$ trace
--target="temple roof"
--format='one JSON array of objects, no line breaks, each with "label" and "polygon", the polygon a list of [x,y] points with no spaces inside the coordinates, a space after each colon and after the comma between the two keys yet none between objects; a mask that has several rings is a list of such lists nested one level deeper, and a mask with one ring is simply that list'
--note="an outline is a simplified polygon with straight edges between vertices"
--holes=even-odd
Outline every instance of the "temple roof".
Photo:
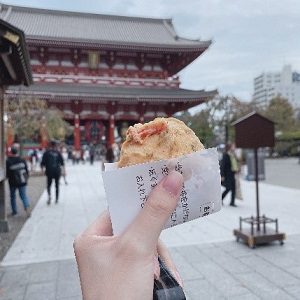
[{"label": "temple roof", "polygon": [[20,28],[24,31],[28,39],[69,42],[79,42],[118,45],[136,46],[184,49],[189,50],[205,50],[211,43],[211,41],[205,41],[195,40],[179,37],[176,32],[171,19],[163,19],[119,16],[76,12],[54,10],[25,7],[13,6],[0,3],[0,18],[3,19]]},{"label": "temple roof", "polygon": [[6,91],[6,94],[12,96],[19,93],[23,95],[33,95],[41,99],[63,100],[67,99],[72,100],[85,100],[99,102],[106,102],[110,100],[124,102],[142,102],[146,101],[155,102],[179,102],[184,103],[191,107],[213,98],[217,94],[217,90],[209,91],[200,90],[196,91],[183,89],[168,88],[149,88],[127,87],[115,87],[75,84],[64,84],[36,83],[29,87],[25,87],[11,88]]},{"label": "temple roof", "polygon": [[31,70],[28,50],[26,45],[24,33],[19,29],[6,22],[0,18],[0,86],[5,85],[16,85],[23,84],[28,85],[32,84],[32,75]]}]

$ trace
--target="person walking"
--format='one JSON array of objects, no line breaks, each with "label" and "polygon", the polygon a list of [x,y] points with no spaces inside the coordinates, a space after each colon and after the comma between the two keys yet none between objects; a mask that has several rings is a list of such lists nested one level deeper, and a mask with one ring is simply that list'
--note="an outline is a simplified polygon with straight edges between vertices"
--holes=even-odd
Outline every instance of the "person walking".
[{"label": "person walking", "polygon": [[89,149],[89,153],[90,163],[92,166],[94,162],[95,152],[95,145],[93,144],[91,144]]},{"label": "person walking", "polygon": [[115,161],[115,157],[114,152],[112,146],[110,146],[107,148],[106,155],[106,162],[111,163],[113,163]]},{"label": "person walking", "polygon": [[26,192],[26,188],[29,175],[27,166],[26,161],[20,158],[17,147],[12,146],[11,151],[11,155],[7,158],[6,163],[6,177],[8,178],[10,193],[10,197],[12,212],[12,216],[17,215],[16,192],[17,189],[21,199],[23,203],[24,209],[26,212],[28,218],[31,215],[30,210],[30,206],[28,198]]},{"label": "person walking", "polygon": [[65,177],[65,173],[66,175],[64,162],[61,154],[57,149],[57,145],[56,141],[51,141],[50,143],[50,147],[44,154],[42,158],[41,166],[43,173],[45,167],[45,174],[47,178],[47,185],[48,199],[47,204],[50,205],[51,203],[51,188],[52,182],[54,179],[55,183],[55,201],[56,205],[58,203],[59,195],[59,181],[62,171]]},{"label": "person walking", "polygon": [[225,188],[225,190],[222,194],[222,203],[223,205],[223,200],[230,191],[231,191],[231,199],[230,206],[236,207],[235,200],[236,193],[235,174],[239,170],[238,165],[238,164],[234,151],[234,145],[227,144],[226,147],[221,163],[221,178],[222,184]]}]

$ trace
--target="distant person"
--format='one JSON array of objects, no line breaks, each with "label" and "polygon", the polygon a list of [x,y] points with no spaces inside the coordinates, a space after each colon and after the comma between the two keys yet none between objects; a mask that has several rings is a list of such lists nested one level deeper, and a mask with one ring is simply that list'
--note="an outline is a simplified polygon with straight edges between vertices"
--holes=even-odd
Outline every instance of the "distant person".
[{"label": "distant person", "polygon": [[64,162],[61,154],[57,149],[57,145],[56,141],[51,141],[50,146],[50,148],[43,154],[41,165],[42,171],[44,171],[44,167],[46,169],[45,173],[47,178],[47,185],[48,199],[47,204],[50,205],[51,203],[51,188],[52,182],[54,179],[55,183],[55,201],[56,205],[58,203],[59,195],[59,181],[61,174],[62,171],[64,175],[66,174],[65,169]]},{"label": "distant person", "polygon": [[115,161],[115,157],[113,148],[111,146],[107,148],[106,155],[106,162],[111,163],[113,163]]},{"label": "distant person", "polygon": [[25,160],[21,159],[18,154],[18,150],[14,145],[11,149],[11,155],[7,158],[6,163],[6,176],[8,179],[10,191],[10,197],[12,212],[12,216],[17,215],[16,194],[16,190],[18,190],[21,199],[23,203],[24,209],[26,211],[27,217],[30,217],[30,206],[28,198],[26,192],[26,188],[29,175],[27,165]]},{"label": "distant person", "polygon": [[89,162],[89,155],[90,157],[89,150],[87,147],[83,150],[83,163],[87,162],[88,160]]},{"label": "distant person", "polygon": [[120,150],[120,148],[118,144],[116,143],[115,142],[112,146],[112,147],[114,154],[114,159],[115,161],[119,160]]},{"label": "distant person", "polygon": [[227,144],[225,150],[221,163],[221,178],[222,184],[225,188],[225,190],[222,194],[222,203],[227,194],[231,191],[231,199],[230,206],[236,207],[235,201],[236,191],[235,177],[235,173],[239,171],[238,162],[234,152],[234,145]]},{"label": "distant person", "polygon": [[92,144],[90,146],[89,152],[90,164],[93,165],[95,156],[95,146],[96,145]]},{"label": "distant person", "polygon": [[31,169],[33,171],[37,170],[36,169],[36,168],[38,161],[38,153],[36,149],[33,149],[31,153],[30,153]]},{"label": "distant person", "polygon": [[[68,159],[68,155],[66,147],[62,145],[61,147],[60,145],[60,152],[62,156],[64,163],[65,165],[65,163]],[[66,177],[66,173],[65,172],[61,172],[63,173],[61,174],[63,178],[65,185],[69,185],[68,184]]]}]

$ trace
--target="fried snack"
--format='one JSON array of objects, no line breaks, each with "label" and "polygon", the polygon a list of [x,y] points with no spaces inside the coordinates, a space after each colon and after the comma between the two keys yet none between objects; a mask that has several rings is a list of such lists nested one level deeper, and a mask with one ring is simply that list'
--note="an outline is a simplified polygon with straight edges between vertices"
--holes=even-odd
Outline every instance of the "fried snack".
[{"label": "fried snack", "polygon": [[120,160],[118,163],[118,167],[120,168],[132,165],[165,159],[168,159],[184,155],[204,149],[203,145],[193,131],[189,128],[180,120],[173,118],[157,118],[150,122],[145,124],[136,124],[128,128],[126,136],[126,140],[123,144],[121,149]]}]

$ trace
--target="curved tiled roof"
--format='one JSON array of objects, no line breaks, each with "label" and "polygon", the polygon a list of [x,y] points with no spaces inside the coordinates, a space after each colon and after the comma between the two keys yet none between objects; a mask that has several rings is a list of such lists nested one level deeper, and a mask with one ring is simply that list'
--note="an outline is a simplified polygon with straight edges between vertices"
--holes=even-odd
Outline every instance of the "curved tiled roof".
[{"label": "curved tiled roof", "polygon": [[32,76],[30,64],[29,54],[25,40],[24,32],[19,29],[13,26],[9,23],[0,18],[0,49],[3,51],[0,54],[0,85],[16,85],[23,84],[28,85],[32,84]]},{"label": "curved tiled roof", "polygon": [[163,19],[132,17],[118,16],[53,10],[23,7],[0,4],[0,18],[4,18],[12,24],[22,29],[29,39],[39,39],[83,42],[116,44],[141,45],[167,47],[200,49],[207,48],[211,42],[207,41],[194,40],[178,37],[171,19]]},{"label": "curved tiled roof", "polygon": [[6,95],[12,95],[20,93],[24,95],[35,95],[42,98],[49,99],[84,99],[95,100],[100,102],[114,99],[114,100],[123,102],[124,101],[138,101],[181,102],[189,101],[191,105],[195,105],[195,102],[202,102],[212,98],[216,95],[217,91],[207,91],[201,90],[195,91],[183,89],[171,88],[170,89],[164,88],[150,88],[128,87],[118,87],[77,84],[64,84],[36,83],[28,88],[22,87],[14,88],[12,87],[6,91]]}]

